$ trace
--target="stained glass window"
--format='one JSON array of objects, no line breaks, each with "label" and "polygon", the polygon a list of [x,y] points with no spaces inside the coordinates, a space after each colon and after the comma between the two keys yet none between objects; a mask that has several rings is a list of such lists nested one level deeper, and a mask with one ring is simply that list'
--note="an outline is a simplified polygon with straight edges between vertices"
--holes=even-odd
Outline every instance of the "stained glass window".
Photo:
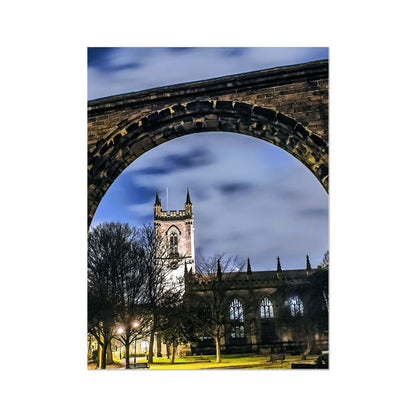
[{"label": "stained glass window", "polygon": [[298,296],[294,296],[290,298],[289,302],[290,312],[293,317],[298,316],[303,316],[304,310],[303,303],[299,297]]},{"label": "stained glass window", "polygon": [[244,338],[243,312],[243,308],[241,302],[236,298],[231,301],[230,306],[230,310],[231,330],[230,335],[232,339]]},{"label": "stained glass window", "polygon": [[271,300],[267,297],[266,297],[262,299],[260,306],[260,314],[261,318],[265,319],[272,318],[274,317],[273,310],[273,306]]},{"label": "stained glass window", "polygon": [[243,322],[243,310],[241,302],[237,299],[233,299],[230,304],[230,320],[241,322]]}]

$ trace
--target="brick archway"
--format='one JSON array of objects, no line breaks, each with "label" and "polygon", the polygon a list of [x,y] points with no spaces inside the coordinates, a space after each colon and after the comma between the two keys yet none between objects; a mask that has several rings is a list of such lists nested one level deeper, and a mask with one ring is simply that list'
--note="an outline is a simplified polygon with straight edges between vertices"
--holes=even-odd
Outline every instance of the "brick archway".
[{"label": "brick archway", "polygon": [[[88,215],[88,224],[90,224],[97,207],[105,193],[121,172],[136,159],[147,151],[165,142],[182,136],[200,132],[230,132],[248,135],[271,143],[290,153],[310,170],[328,192],[328,151],[326,118],[327,110],[327,63],[325,60],[326,75],[310,69],[316,69],[316,63],[305,64],[289,67],[292,78],[287,77],[288,68],[281,68],[193,83],[129,94],[89,102]],[[310,92],[307,96],[303,93],[303,101],[287,105],[277,105],[286,90],[287,97],[294,93],[293,85],[301,91]],[[275,97],[274,102],[262,103],[258,96],[258,88],[254,89],[256,82],[261,84],[266,90],[272,88]],[[254,93],[255,97],[246,94],[248,85]],[[314,130],[304,125],[317,125]],[[323,82],[324,86],[318,88],[318,81]],[[282,77],[280,84],[277,75]],[[317,96],[320,100],[311,100]],[[221,92],[217,89],[223,85]]]}]

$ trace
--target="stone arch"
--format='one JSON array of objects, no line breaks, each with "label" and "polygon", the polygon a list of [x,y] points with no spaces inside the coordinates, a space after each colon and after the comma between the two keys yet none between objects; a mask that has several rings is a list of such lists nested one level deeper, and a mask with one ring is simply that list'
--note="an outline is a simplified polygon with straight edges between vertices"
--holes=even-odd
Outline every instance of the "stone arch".
[{"label": "stone arch", "polygon": [[296,120],[278,111],[241,101],[234,101],[210,99],[195,99],[188,101],[184,101],[139,115],[134,115],[122,120],[112,132],[102,139],[97,141],[93,149],[89,151],[88,203],[89,225],[99,203],[107,190],[122,171],[136,159],[147,151],[163,143],[178,137],[199,132],[229,132],[247,135],[269,142],[285,150],[301,162],[311,171],[328,192],[328,142],[304,126]]}]

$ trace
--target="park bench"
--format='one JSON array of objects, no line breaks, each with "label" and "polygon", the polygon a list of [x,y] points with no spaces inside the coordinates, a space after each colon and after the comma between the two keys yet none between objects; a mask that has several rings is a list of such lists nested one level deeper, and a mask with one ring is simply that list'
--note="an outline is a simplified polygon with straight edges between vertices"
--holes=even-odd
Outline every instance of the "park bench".
[{"label": "park bench", "polygon": [[130,368],[132,369],[149,368],[149,366],[148,362],[139,362],[137,363],[130,363]]},{"label": "park bench", "polygon": [[275,363],[275,362],[280,360],[281,363],[285,358],[285,354],[271,354],[269,362],[270,361],[271,363]]},{"label": "park bench", "polygon": [[292,363],[291,366],[292,369],[315,369],[320,368],[314,363]]},{"label": "park bench", "polygon": [[208,358],[199,357],[197,358],[192,362],[197,363],[211,362]]}]

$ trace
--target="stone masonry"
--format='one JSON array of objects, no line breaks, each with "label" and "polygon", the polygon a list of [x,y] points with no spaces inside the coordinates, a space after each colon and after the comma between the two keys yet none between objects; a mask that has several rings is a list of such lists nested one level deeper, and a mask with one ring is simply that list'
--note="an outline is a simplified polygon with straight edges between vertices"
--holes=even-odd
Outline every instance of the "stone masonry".
[{"label": "stone masonry", "polygon": [[193,228],[194,215],[192,209],[192,203],[190,197],[189,189],[188,188],[184,210],[177,210],[163,211],[161,201],[157,191],[154,207],[154,222],[155,232],[159,233],[169,246],[169,256],[171,260],[170,264],[172,269],[168,277],[176,286],[178,284],[183,285],[183,278],[185,274],[185,270],[195,270],[194,226]]},{"label": "stone masonry", "polygon": [[199,132],[216,131],[232,132],[249,135],[270,142],[287,151],[308,167],[324,187],[328,191],[328,60],[322,60],[309,63],[270,69],[165,87],[93,100],[88,103],[88,224],[90,224],[96,209],[106,191],[121,172],[143,153],[169,140],[185,135]]}]

